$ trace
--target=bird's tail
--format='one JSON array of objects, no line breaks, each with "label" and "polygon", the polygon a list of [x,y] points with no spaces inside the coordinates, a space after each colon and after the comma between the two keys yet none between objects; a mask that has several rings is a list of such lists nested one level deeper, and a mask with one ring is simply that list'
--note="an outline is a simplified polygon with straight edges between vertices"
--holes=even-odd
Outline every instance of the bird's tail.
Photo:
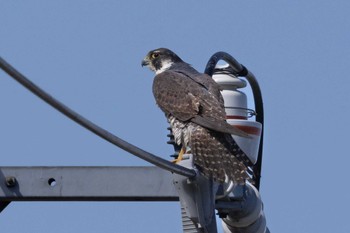
[{"label": "bird's tail", "polygon": [[210,131],[198,125],[191,133],[191,151],[194,156],[194,163],[205,177],[211,178],[220,183],[225,183],[225,175],[226,175],[236,183],[241,184],[245,183],[246,180],[250,180],[247,167],[241,159],[246,155],[242,152],[235,142],[227,139],[226,134]]}]

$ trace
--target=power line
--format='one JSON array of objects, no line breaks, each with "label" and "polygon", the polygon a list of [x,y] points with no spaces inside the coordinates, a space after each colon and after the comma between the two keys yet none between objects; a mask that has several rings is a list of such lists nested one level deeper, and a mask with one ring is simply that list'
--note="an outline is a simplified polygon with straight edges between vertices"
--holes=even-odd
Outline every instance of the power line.
[{"label": "power line", "polygon": [[81,115],[71,109],[56,99],[32,82],[8,63],[0,57],[0,68],[4,70],[5,72],[22,85],[34,94],[50,105],[57,110],[69,118],[82,126],[95,134],[109,142],[134,155],[159,167],[174,173],[188,177],[195,177],[196,173],[193,169],[189,169],[178,165],[157,156],[135,146],[123,140],[115,135],[95,124]]}]

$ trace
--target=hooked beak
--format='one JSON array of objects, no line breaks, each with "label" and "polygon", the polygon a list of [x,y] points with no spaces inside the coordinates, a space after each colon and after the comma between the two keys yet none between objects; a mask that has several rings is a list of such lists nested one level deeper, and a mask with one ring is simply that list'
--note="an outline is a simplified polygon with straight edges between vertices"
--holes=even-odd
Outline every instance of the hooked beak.
[{"label": "hooked beak", "polygon": [[143,68],[143,66],[148,66],[149,64],[150,63],[148,58],[146,57],[142,60],[141,64]]}]

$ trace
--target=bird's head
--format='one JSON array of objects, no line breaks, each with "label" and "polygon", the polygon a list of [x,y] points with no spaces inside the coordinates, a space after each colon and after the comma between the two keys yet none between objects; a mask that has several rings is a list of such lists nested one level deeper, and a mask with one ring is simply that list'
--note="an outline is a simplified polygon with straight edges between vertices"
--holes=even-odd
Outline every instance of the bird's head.
[{"label": "bird's head", "polygon": [[150,51],[147,55],[142,61],[142,66],[146,66],[148,67],[157,74],[161,73],[166,70],[170,68],[174,63],[178,62],[182,62],[181,58],[178,57],[175,53],[168,49],[164,48],[161,48]]}]

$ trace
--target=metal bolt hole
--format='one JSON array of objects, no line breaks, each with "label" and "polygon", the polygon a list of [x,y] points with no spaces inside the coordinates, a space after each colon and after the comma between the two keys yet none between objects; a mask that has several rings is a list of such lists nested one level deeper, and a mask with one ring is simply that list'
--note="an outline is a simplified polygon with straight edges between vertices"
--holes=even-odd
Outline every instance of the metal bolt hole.
[{"label": "metal bolt hole", "polygon": [[48,184],[52,187],[54,187],[57,183],[55,179],[54,178],[50,178],[48,181]]}]

